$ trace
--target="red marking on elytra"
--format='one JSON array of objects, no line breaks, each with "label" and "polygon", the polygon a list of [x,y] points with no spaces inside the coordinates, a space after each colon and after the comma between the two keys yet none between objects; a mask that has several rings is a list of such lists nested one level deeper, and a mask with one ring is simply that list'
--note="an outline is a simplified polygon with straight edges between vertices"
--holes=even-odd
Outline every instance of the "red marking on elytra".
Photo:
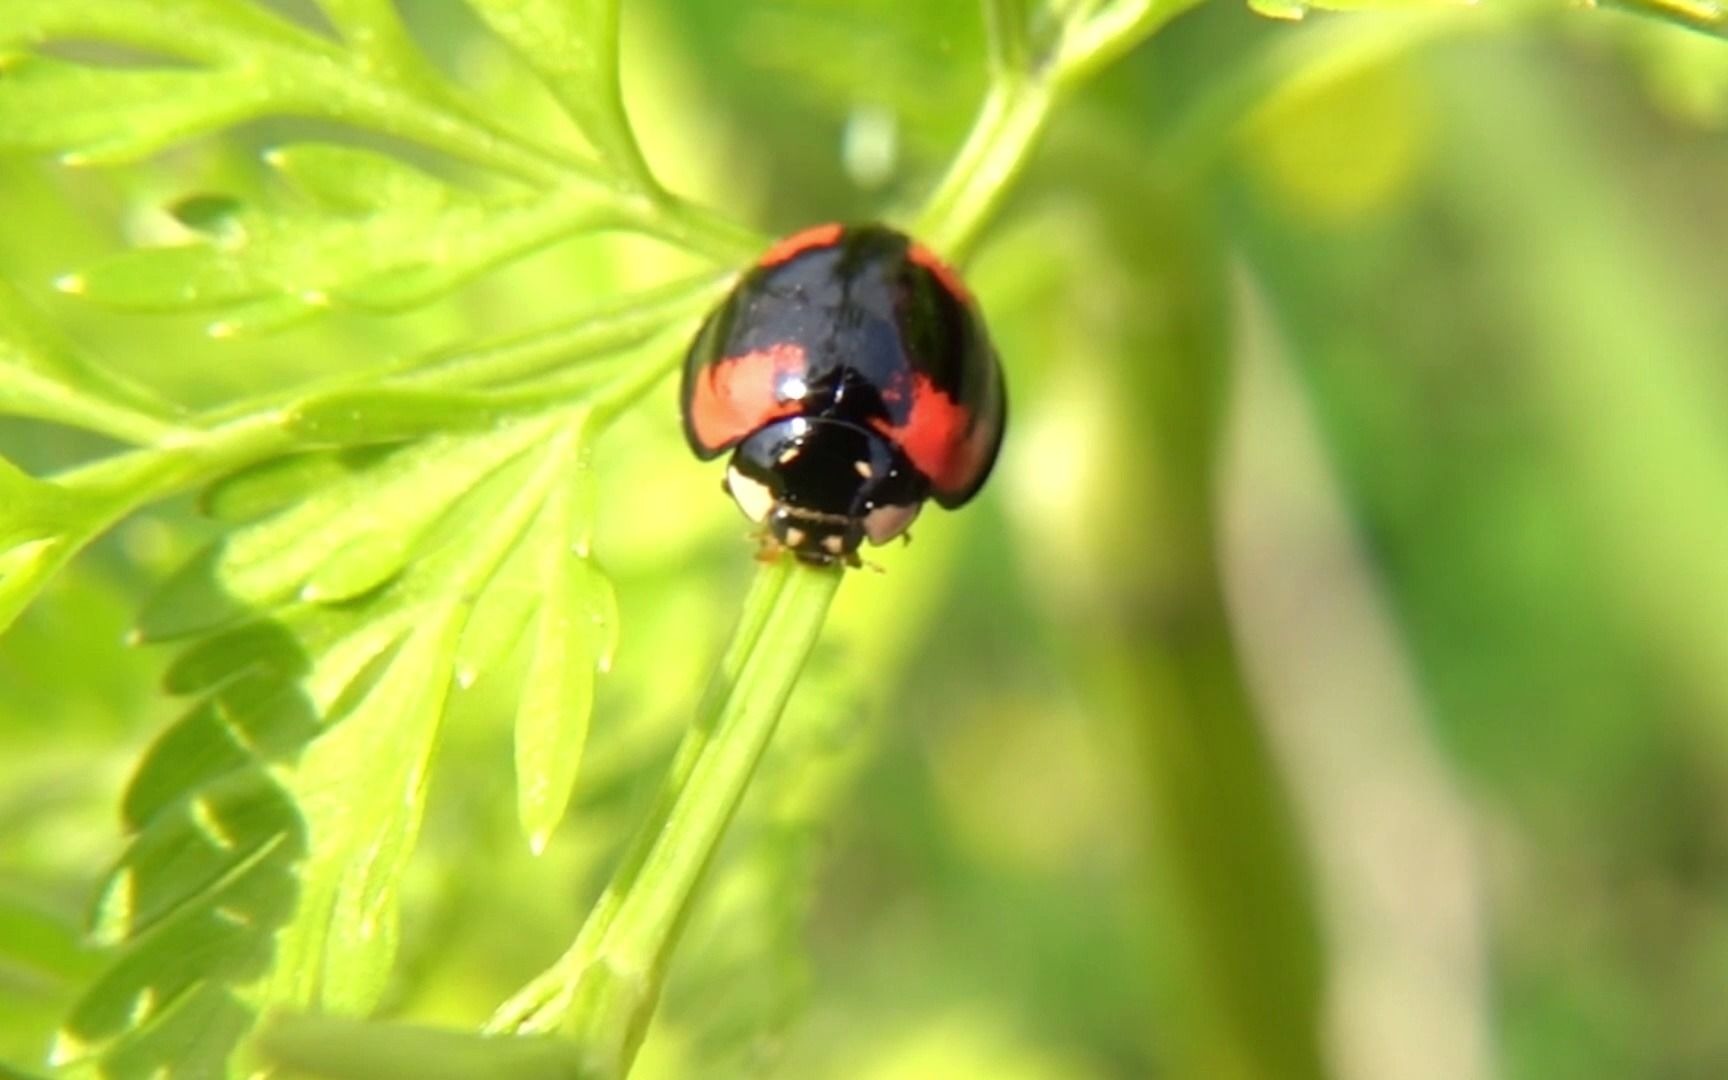
[{"label": "red marking on elytra", "polygon": [[803,373],[806,361],[803,347],[789,342],[726,358],[707,366],[697,377],[689,412],[692,429],[702,446],[718,450],[742,439],[769,421],[798,413],[804,405],[800,399],[782,399],[778,392],[786,375]]},{"label": "red marking on elytra", "polygon": [[920,243],[913,242],[908,249],[908,256],[911,261],[929,271],[944,287],[964,304],[972,304],[971,294],[956,272],[929,249]]},{"label": "red marking on elytra", "polygon": [[872,425],[895,442],[917,468],[929,478],[936,490],[946,493],[962,491],[969,485],[988,450],[984,443],[988,433],[981,424],[969,432],[972,419],[971,413],[933,385],[925,375],[914,375],[912,404],[905,421],[898,426],[880,418],[871,420]]},{"label": "red marking on elytra", "polygon": [[807,228],[782,239],[769,248],[758,260],[757,267],[766,268],[781,264],[808,250],[829,246],[838,241],[845,229],[841,224],[826,224]]}]

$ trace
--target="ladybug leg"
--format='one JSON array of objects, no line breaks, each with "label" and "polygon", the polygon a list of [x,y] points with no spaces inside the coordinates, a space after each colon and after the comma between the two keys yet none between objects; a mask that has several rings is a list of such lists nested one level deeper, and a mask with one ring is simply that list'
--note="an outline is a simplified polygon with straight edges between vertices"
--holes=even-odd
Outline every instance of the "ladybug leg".
[{"label": "ladybug leg", "polygon": [[901,534],[902,546],[909,546],[912,540],[912,535],[909,530]]},{"label": "ladybug leg", "polygon": [[771,563],[779,559],[786,549],[768,530],[764,529],[749,536],[757,542],[756,561],[763,563]]}]

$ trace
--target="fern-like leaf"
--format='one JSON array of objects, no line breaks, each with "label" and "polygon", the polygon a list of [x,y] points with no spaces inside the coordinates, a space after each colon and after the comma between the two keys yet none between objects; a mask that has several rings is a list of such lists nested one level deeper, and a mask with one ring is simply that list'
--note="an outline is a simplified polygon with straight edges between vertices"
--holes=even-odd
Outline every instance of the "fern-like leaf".
[{"label": "fern-like leaf", "polygon": [[[524,800],[540,838],[557,822],[572,783],[588,706],[585,686],[609,628],[590,617],[610,610],[609,585],[573,547],[581,531],[578,456],[590,412],[559,410],[475,434],[435,437],[342,460],[301,454],[233,480],[212,498],[231,507],[240,491],[258,492],[316,461],[321,486],[239,527],[168,586],[141,619],[140,637],[190,640],[167,675],[169,690],[198,700],[147,756],[125,799],[132,840],[112,876],[97,918],[100,935],[120,948],[120,958],[75,1010],[60,1043],[60,1061],[91,1060],[113,1069],[138,1060],[187,1076],[195,1064],[170,1051],[194,1016],[214,1059],[231,1054],[252,1017],[274,1005],[363,1013],[385,989],[395,948],[400,879],[417,836],[443,712],[461,676],[468,635],[498,630],[471,617],[523,553],[536,575],[553,567],[565,585],[541,600],[543,635],[558,652],[561,692],[524,694],[525,726],[556,736],[533,745],[557,752],[524,772]],[[183,952],[196,934],[206,938],[189,960]]]},{"label": "fern-like leaf", "polygon": [[[165,687],[192,702],[141,762],[123,803],[129,840],[106,884],[94,924],[115,958],[69,1016],[55,1051],[59,1064],[116,1074],[215,1075],[244,1065],[243,1039],[266,1008],[363,1013],[385,992],[396,947],[400,883],[418,834],[449,698],[524,642],[529,665],[517,715],[519,812],[532,843],[542,846],[564,813],[580,766],[596,665],[606,663],[617,629],[610,583],[591,561],[587,452],[612,417],[669,369],[658,336],[685,325],[714,294],[714,275],[601,301],[550,327],[398,361],[176,428],[92,378],[90,402],[18,397],[17,412],[136,434],[146,449],[47,481],[0,471],[0,617],[16,611],[52,572],[119,513],[200,478],[214,480],[201,505],[231,531],[167,583],[138,619],[138,639],[182,643]],[[617,94],[615,9],[595,2],[578,11],[581,54],[551,55],[500,5],[475,9],[547,82],[601,158],[555,142],[532,143],[491,123],[422,58],[389,2],[324,0],[332,38],[249,2],[192,0],[168,19],[143,0],[19,0],[0,29],[0,54],[25,54],[0,81],[0,144],[86,163],[130,162],[192,137],[265,116],[316,117],[458,158],[448,168],[410,164],[381,144],[290,143],[264,155],[295,199],[267,205],[219,192],[182,197],[167,208],[189,230],[184,243],[113,254],[61,278],[61,288],[119,308],[210,313],[217,335],[279,327],[339,306],[383,312],[422,304],[502,262],[582,232],[617,226],[729,251],[738,239],[657,190],[630,139]],[[78,385],[76,365],[20,331],[19,370],[48,370],[54,390]],[[91,43],[140,55],[121,64],[89,60]],[[544,21],[559,7],[517,11]]]}]

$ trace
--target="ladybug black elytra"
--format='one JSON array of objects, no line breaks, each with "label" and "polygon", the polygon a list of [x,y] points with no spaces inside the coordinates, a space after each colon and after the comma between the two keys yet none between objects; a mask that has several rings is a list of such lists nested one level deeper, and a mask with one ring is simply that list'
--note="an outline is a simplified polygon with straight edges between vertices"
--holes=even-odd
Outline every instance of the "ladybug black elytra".
[{"label": "ladybug black elytra", "polygon": [[698,331],[685,360],[681,399],[684,430],[691,449],[704,461],[733,449],[724,484],[746,516],[763,527],[766,553],[784,547],[806,563],[859,565],[857,549],[865,538],[879,545],[905,533],[928,496],[947,509],[967,503],[990,474],[1004,430],[1006,400],[999,363],[971,297],[955,273],[922,245],[885,226],[826,224],[801,231],[775,244],[746,273]]}]

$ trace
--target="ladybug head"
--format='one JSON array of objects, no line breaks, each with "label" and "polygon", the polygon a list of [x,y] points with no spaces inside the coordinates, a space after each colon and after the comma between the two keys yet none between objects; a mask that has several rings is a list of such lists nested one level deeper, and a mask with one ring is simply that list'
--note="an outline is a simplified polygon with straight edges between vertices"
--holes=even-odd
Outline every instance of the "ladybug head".
[{"label": "ladybug head", "polygon": [[826,564],[838,561],[856,564],[856,550],[864,539],[880,545],[906,532],[928,492],[928,482],[888,440],[874,432],[846,422],[794,416],[762,427],[737,446],[726,475],[726,487],[747,517],[763,526],[774,540],[808,563]]}]

